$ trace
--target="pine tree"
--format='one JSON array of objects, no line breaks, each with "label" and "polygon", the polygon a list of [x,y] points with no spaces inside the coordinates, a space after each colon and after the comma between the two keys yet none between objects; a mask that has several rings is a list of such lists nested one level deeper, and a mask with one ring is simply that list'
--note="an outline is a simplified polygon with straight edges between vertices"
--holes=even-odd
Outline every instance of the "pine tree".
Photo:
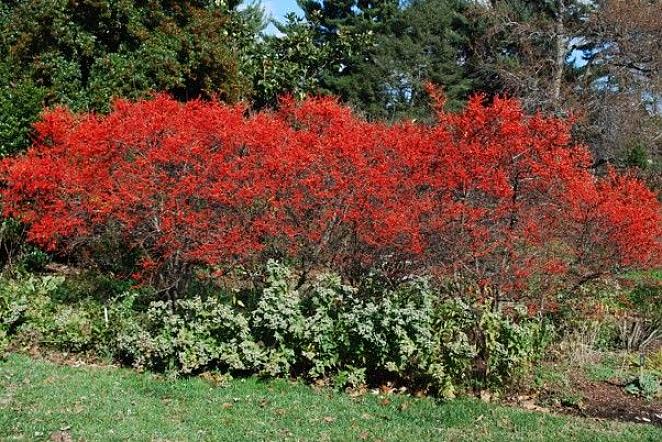
[{"label": "pine tree", "polygon": [[457,110],[476,87],[475,81],[468,74],[465,63],[467,51],[469,25],[464,14],[465,2],[460,0],[412,0],[399,13],[389,28],[389,32],[383,40],[378,61],[384,71],[388,96],[387,107],[389,114],[395,117],[426,118],[430,116],[428,103],[429,98],[425,88],[425,82],[431,82],[443,89],[447,99],[447,107]]},{"label": "pine tree", "polygon": [[365,112],[368,117],[381,116],[385,98],[383,69],[379,67],[376,61],[379,54],[381,41],[388,32],[389,26],[398,12],[399,0],[379,0],[375,1],[355,0],[299,0],[299,4],[304,13],[305,19],[314,26],[317,43],[321,45],[342,46],[346,51],[338,58],[338,62],[331,65],[321,73],[320,86],[322,92],[330,93],[338,96],[355,107]]},{"label": "pine tree", "polygon": [[423,84],[430,81],[444,88],[451,108],[457,108],[474,88],[473,81],[467,76],[464,61],[466,57],[469,27],[464,16],[465,2],[461,0],[413,0],[408,2],[390,1],[309,1],[299,1],[306,18],[316,28],[316,37],[321,44],[351,36],[353,41],[341,62],[324,72],[320,84],[323,90],[339,96],[371,118],[394,119],[409,118],[424,119],[432,116]]}]

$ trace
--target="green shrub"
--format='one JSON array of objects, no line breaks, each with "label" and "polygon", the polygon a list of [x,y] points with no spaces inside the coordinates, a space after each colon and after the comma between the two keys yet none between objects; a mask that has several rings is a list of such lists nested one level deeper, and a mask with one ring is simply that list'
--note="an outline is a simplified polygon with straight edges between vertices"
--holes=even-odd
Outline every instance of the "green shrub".
[{"label": "green shrub", "polygon": [[[39,305],[62,283],[62,278],[48,276],[44,277],[30,277],[18,279],[0,279],[0,354],[4,352],[12,339],[26,323],[33,325],[34,318],[31,313],[39,309]],[[45,317],[51,312],[44,312]]]},{"label": "green shrub", "polygon": [[338,276],[329,275],[321,277],[305,301],[315,308],[305,313],[307,337],[314,339],[306,341],[310,362],[314,364],[310,374],[327,374],[320,371],[320,367],[338,371],[348,367],[365,367],[369,378],[391,376],[406,384],[429,389],[444,396],[453,396],[457,390],[473,384],[482,388],[500,386],[528,370],[534,361],[541,356],[548,330],[540,322],[528,319],[522,315],[511,317],[492,311],[489,305],[469,304],[454,298],[444,299],[439,292],[433,290],[425,279],[416,279],[402,284],[394,289],[384,288],[370,281],[360,290],[342,285]]},{"label": "green shrub", "polygon": [[[16,279],[0,278],[0,341],[3,348],[13,340],[26,345],[35,345],[70,352],[89,352],[101,356],[113,356],[118,352],[115,338],[129,328],[127,326],[138,319],[138,313],[132,310],[133,295],[118,296],[105,303],[95,297],[92,289],[98,285],[87,286],[83,284],[74,290],[71,282],[60,276],[20,276]],[[83,281],[80,277],[72,280]]]},{"label": "green shrub", "polygon": [[107,346],[108,339],[107,334],[108,329],[104,305],[95,300],[87,298],[71,303],[63,303],[58,300],[58,294],[65,279],[61,277],[45,276],[38,278],[31,278],[32,281],[39,281],[32,292],[28,296],[28,304],[24,314],[24,320],[19,330],[22,340],[65,351],[81,352],[86,351],[94,351],[99,352]]},{"label": "green shrub", "polygon": [[0,355],[4,354],[10,342],[10,338],[14,334],[17,324],[19,324],[27,307],[27,299],[24,293],[14,290],[14,287],[7,282],[3,280],[0,286]]},{"label": "green shrub", "polygon": [[138,320],[125,324],[127,328],[118,332],[117,341],[119,353],[129,360],[137,367],[181,373],[190,373],[203,371],[213,368],[231,371],[250,371],[256,368],[262,355],[260,348],[252,339],[248,318],[240,312],[214,298],[203,299],[195,298],[178,300],[173,303],[159,301],[152,303],[146,313]]},{"label": "green shrub", "polygon": [[313,377],[325,376],[344,369],[365,368],[368,377],[379,378],[394,377],[416,383],[435,384],[434,377],[443,377],[439,359],[439,349],[435,344],[435,302],[436,296],[424,280],[411,282],[392,290],[377,286],[373,281],[369,281],[362,290],[343,285],[337,275],[324,275],[312,286],[302,303],[306,320],[303,355],[310,366],[309,375]]},{"label": "green shrub", "polygon": [[649,400],[662,396],[662,381],[660,377],[653,373],[642,373],[637,377],[630,381],[624,388],[625,391],[630,394],[640,396]]},{"label": "green shrub", "polygon": [[[0,64],[0,116],[0,156],[15,154],[27,148],[30,142],[30,136],[32,125],[43,110],[43,102],[46,94],[46,90],[30,79],[14,79],[16,67],[5,58]],[[0,23],[0,28],[4,27]]]},{"label": "green shrub", "polygon": [[448,397],[467,387],[492,388],[501,386],[528,370],[542,351],[546,330],[540,323],[521,316],[511,317],[492,311],[489,305],[470,305],[457,300],[445,300],[423,279],[414,279],[394,288],[384,287],[372,280],[367,280],[360,289],[343,284],[339,276],[332,274],[321,275],[311,283],[296,290],[293,276],[287,267],[270,261],[264,286],[259,292],[246,295],[246,302],[231,302],[223,293],[168,302],[153,302],[144,314],[130,313],[117,333],[118,353],[138,367],[184,374],[213,370],[253,373],[269,376],[302,375],[310,379],[328,378],[338,387],[390,381],[430,391]]},{"label": "green shrub", "polygon": [[[0,66],[0,156],[20,152],[30,144],[31,127],[45,106],[62,105],[78,111],[108,111],[111,100],[118,97],[135,98],[147,96],[152,91],[166,91],[182,99],[217,96],[228,101],[234,101],[250,93],[249,79],[239,72],[236,54],[238,42],[247,43],[258,34],[245,14],[235,13],[207,2],[179,2],[175,6],[166,1],[136,2],[103,0],[83,3],[41,0],[28,2],[3,2],[0,6],[0,51],[2,55]],[[250,35],[241,37],[242,32]]]},{"label": "green shrub", "polygon": [[[360,288],[345,285],[337,274],[321,274],[314,281],[297,288],[290,268],[269,261],[263,288],[241,294],[242,299],[218,291],[176,300],[148,302],[149,293],[125,291],[108,280],[77,276],[66,282],[61,278],[45,277],[3,282],[0,292],[3,337],[16,333],[23,339],[62,350],[108,355],[139,368],[167,372],[174,375],[216,371],[274,376],[302,376],[311,380],[324,379],[339,387],[390,382],[448,397],[466,388],[499,388],[527,371],[541,354],[547,331],[543,325],[520,314],[506,315],[491,308],[489,304],[469,304],[433,289],[425,278],[412,279],[395,287],[383,286],[378,279],[367,279]],[[95,295],[95,287],[104,287],[108,290]]]},{"label": "green shrub", "polygon": [[50,256],[37,247],[25,241],[25,226],[13,218],[0,219],[0,269],[4,270],[8,270],[14,274],[28,274],[35,271],[41,271],[50,260]]},{"label": "green shrub", "polygon": [[483,350],[486,360],[485,386],[503,385],[511,377],[515,376],[518,372],[528,370],[534,360],[542,357],[542,351],[548,342],[549,330],[546,323],[526,319],[522,317],[517,321],[509,320],[487,308],[483,308],[479,313],[479,328],[484,335]]},{"label": "green shrub", "polygon": [[265,350],[266,359],[261,370],[264,374],[275,375],[289,373],[293,364],[295,364],[300,353],[300,349],[305,328],[305,319],[301,309],[299,292],[291,287],[291,281],[292,277],[290,269],[270,260],[267,265],[267,273],[266,284],[259,296],[256,307],[252,314],[251,327],[256,340]]},{"label": "green shrub", "polygon": [[78,273],[74,273],[68,276],[59,287],[57,291],[53,293],[53,297],[59,302],[68,303],[74,303],[84,300],[94,300],[98,302],[109,306],[115,302],[125,298],[132,293],[136,296],[131,296],[134,301],[139,293],[142,298],[149,299],[150,289],[144,289],[139,292],[133,290],[134,282],[131,280],[119,279],[107,274],[101,273],[94,271],[88,270]]}]

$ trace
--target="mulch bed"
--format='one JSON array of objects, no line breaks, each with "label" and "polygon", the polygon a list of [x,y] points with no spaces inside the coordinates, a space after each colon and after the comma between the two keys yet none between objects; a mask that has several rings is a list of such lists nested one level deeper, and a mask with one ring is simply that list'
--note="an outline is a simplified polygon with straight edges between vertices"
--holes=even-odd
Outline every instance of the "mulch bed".
[{"label": "mulch bed", "polygon": [[578,377],[573,380],[573,384],[584,397],[580,406],[568,408],[569,412],[587,417],[594,417],[634,422],[649,423],[662,426],[662,400],[649,400],[627,393],[620,384],[609,382],[597,382]]}]

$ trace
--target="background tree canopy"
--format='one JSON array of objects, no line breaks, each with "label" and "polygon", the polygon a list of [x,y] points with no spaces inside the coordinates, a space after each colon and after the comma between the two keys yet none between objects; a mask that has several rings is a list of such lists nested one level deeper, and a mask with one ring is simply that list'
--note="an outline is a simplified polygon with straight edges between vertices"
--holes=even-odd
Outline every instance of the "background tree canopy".
[{"label": "background tree canopy", "polygon": [[3,1],[0,7],[0,154],[10,154],[28,147],[30,128],[44,107],[62,104],[76,111],[107,111],[112,97],[140,98],[155,91],[166,91],[179,100],[215,97],[227,102],[247,100],[256,108],[273,107],[281,95],[289,93],[296,96],[334,94],[368,119],[394,121],[406,119],[433,121],[434,117],[424,85],[429,81],[444,88],[447,110],[459,111],[473,93],[482,92],[488,98],[503,94],[521,99],[526,110],[563,114],[573,113],[577,118],[575,137],[591,147],[599,164],[635,166],[654,182],[659,181],[662,122],[660,115],[660,28],[654,18],[660,0],[605,0],[588,3],[580,0],[406,0],[298,0],[304,16],[289,15],[271,34],[264,32],[268,19],[260,2],[147,0],[137,1],[84,0]]},{"label": "background tree canopy", "polygon": [[475,87],[463,61],[466,57],[469,29],[465,16],[466,2],[451,0],[415,0],[405,3],[395,0],[373,1],[299,1],[307,20],[314,28],[315,40],[322,44],[329,44],[352,35],[354,43],[337,64],[328,67],[321,76],[320,89],[338,96],[362,111],[370,118],[390,119],[431,117],[428,101],[423,85],[428,81],[444,85],[451,107],[457,109]]},{"label": "background tree canopy", "polygon": [[180,99],[216,96],[227,101],[233,101],[246,96],[250,83],[240,76],[235,48],[241,39],[243,25],[249,23],[247,13],[241,14],[233,10],[239,2],[177,1],[167,0],[121,1],[79,0],[36,1],[3,1],[0,13],[2,64],[0,68],[0,106],[3,116],[0,137],[3,153],[10,153],[26,146],[29,124],[34,121],[44,105],[63,104],[77,111],[89,110],[106,111],[113,97],[137,98],[156,90],[168,92]]}]

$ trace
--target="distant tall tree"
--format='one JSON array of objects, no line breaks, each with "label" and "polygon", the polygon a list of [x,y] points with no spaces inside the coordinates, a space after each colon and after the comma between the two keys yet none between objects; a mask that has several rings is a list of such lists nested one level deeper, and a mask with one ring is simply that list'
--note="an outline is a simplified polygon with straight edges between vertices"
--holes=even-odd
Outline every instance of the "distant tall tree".
[{"label": "distant tall tree", "polygon": [[305,18],[314,28],[316,44],[337,46],[340,40],[352,41],[338,61],[328,67],[321,73],[320,86],[322,91],[337,95],[360,110],[366,111],[368,116],[375,116],[381,114],[375,110],[383,106],[384,98],[384,83],[383,69],[379,69],[375,62],[383,36],[388,32],[389,26],[398,12],[399,0],[378,0],[374,1],[358,0],[298,0]]},{"label": "distant tall tree", "polygon": [[658,189],[662,188],[662,74],[662,28],[659,15],[662,10],[662,0],[603,0],[596,2],[596,12],[586,21],[585,34],[590,50],[585,51],[584,56],[587,63],[583,71],[581,93],[587,117],[582,136],[591,143],[602,159],[630,166],[636,166],[654,180]]},{"label": "distant tall tree", "polygon": [[285,23],[275,22],[278,35],[264,35],[258,42],[244,51],[242,59],[245,72],[249,72],[253,82],[253,93],[251,97],[254,107],[275,106],[280,95],[288,93],[298,98],[319,93],[322,81],[328,71],[338,71],[347,51],[352,42],[352,38],[349,34],[330,41],[321,41],[317,38],[316,27],[292,13],[286,17]]},{"label": "distant tall tree", "polygon": [[444,87],[451,107],[457,108],[473,88],[473,81],[466,75],[465,63],[468,39],[466,34],[470,29],[464,15],[467,2],[462,0],[360,1],[355,0],[317,1],[299,1],[307,20],[314,28],[316,41],[321,45],[343,40],[347,43],[337,63],[329,66],[321,75],[320,86],[323,91],[338,95],[371,118],[391,119],[410,118],[426,118],[432,116],[428,104],[429,100],[424,90],[424,82],[431,81]]},{"label": "distant tall tree", "polygon": [[662,3],[658,0],[548,0],[542,1],[520,0],[473,1],[468,15],[474,28],[468,61],[472,75],[489,94],[505,93],[520,98],[528,110],[540,110],[558,113],[574,112],[578,119],[574,135],[591,147],[596,158],[595,167],[608,163],[624,166],[634,166],[660,177],[660,157],[662,150],[662,110],[661,53],[662,30],[658,17]]},{"label": "distant tall tree", "polygon": [[388,33],[381,39],[376,59],[379,68],[383,71],[381,77],[385,87],[384,111],[391,117],[426,118],[430,116],[429,97],[425,89],[425,82],[431,82],[443,88],[447,99],[447,106],[453,109],[459,108],[468,95],[478,86],[470,76],[465,62],[468,50],[470,26],[464,14],[466,10],[466,2],[461,0],[413,0],[405,4],[388,27]]},{"label": "distant tall tree", "polygon": [[570,60],[574,44],[579,44],[582,24],[592,8],[591,3],[580,0],[493,0],[471,2],[468,15],[473,27],[472,52],[468,60],[474,75],[481,84],[482,89],[489,93],[505,93],[521,99],[528,110],[546,110],[557,111],[566,107],[567,89],[572,87],[572,78],[575,73]]}]

